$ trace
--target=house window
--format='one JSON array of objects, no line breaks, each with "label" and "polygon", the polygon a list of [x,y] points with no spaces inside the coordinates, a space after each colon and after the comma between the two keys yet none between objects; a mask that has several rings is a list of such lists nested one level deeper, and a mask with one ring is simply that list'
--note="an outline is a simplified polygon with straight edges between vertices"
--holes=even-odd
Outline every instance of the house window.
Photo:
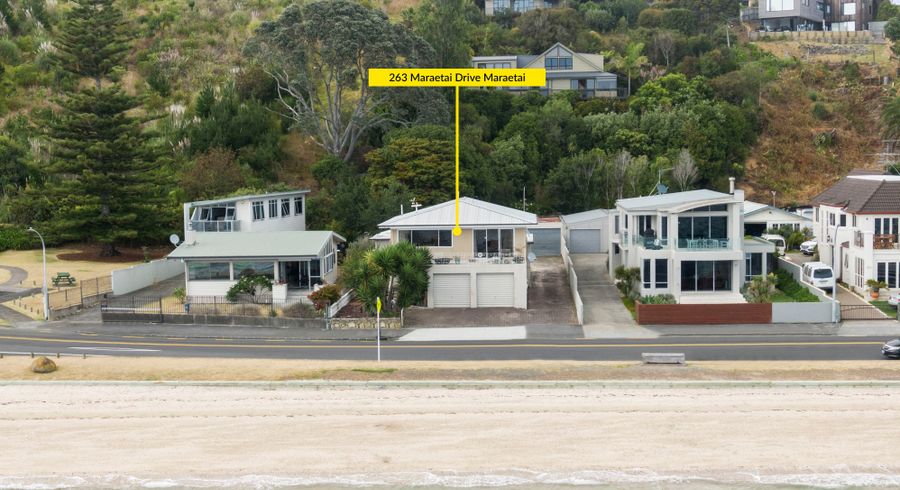
[{"label": "house window", "polygon": [[301,197],[295,197],[294,200],[294,214],[297,215],[302,215],[303,213],[303,198]]},{"label": "house window", "polygon": [[767,11],[771,12],[775,12],[788,10],[792,10],[794,7],[794,0],[767,0]]},{"label": "house window", "polygon": [[309,265],[310,287],[319,284],[323,283],[321,276],[321,259],[315,259],[310,261],[309,260]]},{"label": "house window", "polygon": [[400,241],[410,241],[413,245],[423,247],[452,247],[452,230],[400,230]]},{"label": "house window", "polygon": [[745,253],[745,281],[750,281],[755,276],[762,276],[762,253]]},{"label": "house window", "polygon": [[828,215],[829,225],[834,226],[835,224],[835,214],[833,213],[829,213]]},{"label": "house window", "polygon": [[651,279],[652,275],[651,266],[651,259],[644,259],[643,262],[642,272],[643,284],[643,288],[648,289],[652,287]]},{"label": "house window", "polygon": [[864,286],[864,275],[865,263],[862,258],[855,258],[855,283],[856,287],[862,289]]},{"label": "house window", "polygon": [[814,219],[815,222],[819,222],[819,207],[815,208],[815,212]]},{"label": "house window", "polygon": [[188,279],[194,281],[215,281],[230,280],[230,264],[227,262],[194,262],[188,262]]},{"label": "house window", "polygon": [[291,200],[289,199],[282,199],[281,202],[281,217],[289,217],[291,213]]},{"label": "house window", "polygon": [[275,199],[273,200],[269,200],[268,203],[269,211],[268,209],[269,218],[277,218],[278,216],[278,201],[279,200]]},{"label": "house window", "polygon": [[845,214],[841,214],[840,217],[839,226],[844,227],[846,226],[846,216]]},{"label": "house window", "polygon": [[262,220],[265,218],[263,201],[252,201],[252,215],[254,221]]},{"label": "house window", "polygon": [[274,262],[233,262],[235,280],[245,276],[260,275],[264,276],[274,281]]},{"label": "house window", "polygon": [[618,234],[619,232],[619,222],[620,218],[619,215],[615,215],[614,218],[614,233]]},{"label": "house window", "polygon": [[661,219],[661,233],[660,237],[663,239],[667,239],[668,237],[668,229],[669,217],[667,216],[662,216]]},{"label": "house window", "polygon": [[900,263],[896,262],[879,262],[876,267],[877,273],[876,277],[878,281],[883,281],[887,284],[889,288],[900,288],[900,282],[898,277],[900,270]]},{"label": "house window", "polygon": [[660,289],[664,289],[668,288],[668,284],[667,280],[668,276],[668,259],[655,259],[655,288]]},{"label": "house window", "polygon": [[545,57],[545,70],[573,70],[573,61],[572,57]]},{"label": "house window", "polygon": [[[857,227],[857,215],[853,214],[855,215],[852,215],[852,225],[853,227]],[[799,225],[798,226],[799,228]]]},{"label": "house window", "polygon": [[514,248],[513,229],[489,229],[487,230],[474,230],[475,251],[478,257],[491,257],[501,255],[505,256],[512,255]]},{"label": "house window", "polygon": [[900,232],[900,222],[899,224],[900,218],[874,218],[875,228],[874,235],[893,235],[895,243],[898,241],[898,232]]},{"label": "house window", "polygon": [[851,3],[846,3],[842,4],[842,15],[848,16],[851,15],[855,15],[856,13],[856,3],[854,2],[849,2]]},{"label": "house window", "polygon": [[693,240],[728,240],[728,216],[698,216],[696,217],[678,217],[678,248],[690,248]]},{"label": "house window", "polygon": [[324,259],[325,263],[325,274],[329,273],[334,270],[335,258],[333,243],[329,240],[328,244],[326,246],[326,255]]}]

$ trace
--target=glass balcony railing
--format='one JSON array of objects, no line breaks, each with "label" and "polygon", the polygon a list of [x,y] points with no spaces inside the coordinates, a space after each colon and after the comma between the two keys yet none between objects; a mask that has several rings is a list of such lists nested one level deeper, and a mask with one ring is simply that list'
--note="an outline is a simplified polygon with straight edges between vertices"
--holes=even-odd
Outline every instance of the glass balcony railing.
[{"label": "glass balcony railing", "polygon": [[197,232],[232,232],[239,231],[239,222],[232,220],[211,221],[193,220],[190,223],[190,230]]},{"label": "glass balcony railing", "polygon": [[694,251],[715,250],[731,249],[731,240],[726,238],[707,238],[703,239],[678,239],[677,248],[684,250]]}]

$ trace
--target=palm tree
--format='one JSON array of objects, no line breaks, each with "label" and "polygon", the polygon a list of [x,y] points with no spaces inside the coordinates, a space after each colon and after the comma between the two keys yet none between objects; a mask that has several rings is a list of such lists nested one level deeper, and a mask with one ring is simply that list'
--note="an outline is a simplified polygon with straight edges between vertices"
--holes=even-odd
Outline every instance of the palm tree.
[{"label": "palm tree", "polygon": [[638,71],[649,62],[647,57],[642,54],[644,47],[644,43],[640,42],[632,42],[626,47],[625,52],[621,55],[613,55],[612,64],[616,69],[624,72],[628,80],[628,95],[631,96],[631,83],[633,74]]},{"label": "palm tree", "polygon": [[385,309],[394,312],[423,301],[427,293],[429,282],[428,272],[432,262],[432,256],[426,248],[418,248],[407,242],[403,242],[377,249],[354,244],[348,252],[348,256],[342,269],[342,281],[346,287],[355,289],[357,295],[370,311],[374,311],[377,298],[381,298]]}]

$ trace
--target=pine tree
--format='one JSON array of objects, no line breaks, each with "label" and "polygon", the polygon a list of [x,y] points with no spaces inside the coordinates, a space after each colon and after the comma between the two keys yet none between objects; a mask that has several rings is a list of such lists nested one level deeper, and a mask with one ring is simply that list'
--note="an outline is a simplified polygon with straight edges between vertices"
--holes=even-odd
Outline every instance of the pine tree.
[{"label": "pine tree", "polygon": [[65,70],[76,75],[93,78],[97,89],[101,89],[101,80],[111,72],[114,67],[121,64],[129,47],[126,28],[122,12],[114,4],[114,0],[73,0],[76,5],[68,14],[57,39],[58,59]]},{"label": "pine tree", "polygon": [[137,120],[125,113],[136,106],[136,100],[114,87],[84,90],[70,95],[60,102],[62,111],[49,123],[48,135],[52,143],[52,156],[46,172],[51,176],[47,185],[47,193],[58,206],[48,227],[63,241],[93,241],[103,244],[102,256],[117,255],[116,244],[156,236],[165,214],[161,208],[163,191],[155,171],[158,158]]}]

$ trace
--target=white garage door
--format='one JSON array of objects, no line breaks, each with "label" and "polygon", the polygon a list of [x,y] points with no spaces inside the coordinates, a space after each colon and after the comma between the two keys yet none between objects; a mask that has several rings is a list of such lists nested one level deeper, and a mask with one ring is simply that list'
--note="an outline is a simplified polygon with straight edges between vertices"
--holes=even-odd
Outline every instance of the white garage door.
[{"label": "white garage door", "polygon": [[514,274],[510,273],[496,273],[488,274],[477,274],[477,297],[478,307],[513,307],[515,294],[514,283]]},{"label": "white garage door", "polygon": [[433,277],[433,307],[452,307],[467,308],[471,306],[470,299],[470,274],[435,274]]},{"label": "white garage door", "polygon": [[601,238],[601,229],[574,229],[570,231],[570,239],[569,248],[570,253],[601,253],[602,249]]}]

